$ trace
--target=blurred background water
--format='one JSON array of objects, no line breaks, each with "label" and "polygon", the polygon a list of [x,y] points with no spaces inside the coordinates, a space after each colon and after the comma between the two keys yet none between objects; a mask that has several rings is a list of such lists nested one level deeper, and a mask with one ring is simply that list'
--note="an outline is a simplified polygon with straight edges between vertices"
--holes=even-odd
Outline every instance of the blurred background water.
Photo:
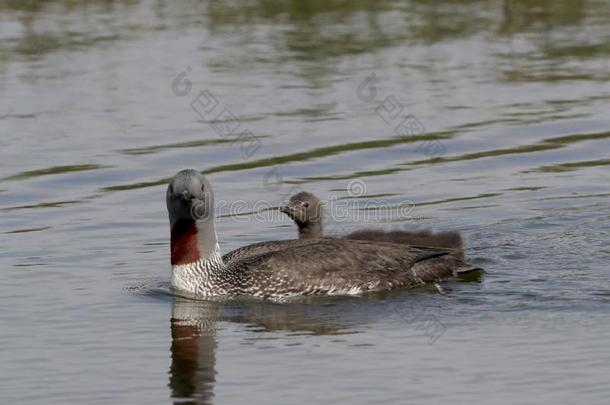
[{"label": "blurred background water", "polygon": [[[312,0],[156,1],[0,0],[0,403],[284,403],[487,403],[510,404],[607,403],[610,369],[609,201],[610,127],[610,3],[603,0],[454,0],[436,1]],[[173,298],[169,293],[168,227],[164,199],[166,179],[187,166],[207,172],[223,205],[217,227],[224,252],[255,241],[295,237],[297,231],[286,217],[257,218],[257,202],[280,204],[295,190],[304,189],[330,200],[348,203],[348,219],[328,218],[327,233],[342,233],[364,225],[396,229],[460,229],[467,243],[467,256],[489,271],[482,281],[443,283],[445,295],[428,288],[376,296],[310,300],[286,304],[241,301],[213,303]],[[361,221],[362,205],[379,200],[399,213],[377,221]],[[241,200],[238,214],[228,204]]]}]

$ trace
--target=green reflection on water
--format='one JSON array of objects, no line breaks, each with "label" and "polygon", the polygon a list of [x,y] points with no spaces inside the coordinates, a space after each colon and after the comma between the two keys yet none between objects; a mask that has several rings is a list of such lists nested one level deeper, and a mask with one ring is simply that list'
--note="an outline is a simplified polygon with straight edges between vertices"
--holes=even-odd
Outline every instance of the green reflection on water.
[{"label": "green reflection on water", "polygon": [[603,166],[607,166],[610,165],[610,159],[596,159],[598,160],[593,160],[573,162],[563,163],[552,165],[543,166],[536,169],[535,171],[544,172],[564,172],[571,171],[583,168]]},{"label": "green reflection on water", "polygon": [[[203,174],[209,174],[230,171],[236,171],[267,167],[289,163],[309,160],[318,158],[331,156],[351,151],[378,148],[383,148],[402,144],[418,142],[429,140],[449,139],[453,133],[446,133],[442,133],[421,135],[405,137],[395,137],[386,139],[358,142],[318,148],[303,152],[296,153],[255,160],[216,166],[202,171]],[[101,190],[106,191],[112,191],[129,190],[160,185],[169,182],[168,178],[158,180],[106,187]]]},{"label": "green reflection on water", "polygon": [[[384,48],[443,42],[485,34],[497,40],[509,39],[508,47],[497,54],[501,57],[509,57],[514,64],[504,69],[505,60],[497,60],[506,80],[553,80],[591,78],[592,72],[574,72],[568,75],[555,73],[551,62],[572,58],[577,59],[608,58],[610,54],[609,33],[604,28],[610,16],[607,5],[604,1],[580,0],[553,1],[549,0],[490,1],[478,0],[414,0],[408,1],[348,0],[272,0],[189,3],[185,5],[179,2],[160,5],[138,0],[97,0],[84,1],[0,0],[0,11],[17,18],[23,28],[23,36],[0,47],[0,61],[15,55],[34,56],[61,50],[92,47],[100,43],[127,40],[136,32],[150,30],[152,25],[137,19],[147,14],[134,13],[135,23],[126,17],[131,7],[150,5],[155,12],[156,26],[174,30],[188,25],[208,30],[211,35],[225,35],[227,29],[232,29],[232,35],[246,42],[252,42],[252,29],[264,24],[277,27],[272,36],[264,39],[276,48],[273,58],[310,61],[379,51]],[[106,29],[96,32],[85,25],[69,23],[48,29],[45,21],[48,17],[59,18],[81,17],[85,13],[89,16],[109,16],[115,18],[111,25],[105,19]],[[548,63],[533,70],[525,64],[519,60],[544,60]],[[529,47],[521,47],[511,40],[517,36],[529,43]],[[572,30],[580,35],[555,35],[560,30]],[[421,69],[429,69],[425,63]]]},{"label": "green reflection on water", "polygon": [[95,164],[82,164],[78,165],[74,165],[56,166],[48,168],[26,171],[9,176],[4,178],[0,180],[16,180],[36,177],[60,174],[93,170],[103,168],[108,166],[103,166]]},{"label": "green reflection on water", "polygon": [[530,145],[525,145],[507,148],[497,149],[471,153],[450,157],[437,157],[432,159],[428,159],[405,163],[406,166],[436,164],[448,162],[463,161],[472,160],[489,157],[545,151],[560,148],[572,144],[585,141],[605,139],[610,138],[610,132],[601,132],[603,133],[585,134],[576,134],[565,136],[546,139],[538,143]]},{"label": "green reflection on water", "polygon": [[[211,139],[191,141],[150,146],[147,147],[123,149],[118,152],[129,155],[138,155],[151,154],[171,149],[186,148],[225,144],[236,143],[241,142],[240,138],[230,138],[226,139]],[[257,136],[252,138],[260,139],[265,137],[264,136]]]}]

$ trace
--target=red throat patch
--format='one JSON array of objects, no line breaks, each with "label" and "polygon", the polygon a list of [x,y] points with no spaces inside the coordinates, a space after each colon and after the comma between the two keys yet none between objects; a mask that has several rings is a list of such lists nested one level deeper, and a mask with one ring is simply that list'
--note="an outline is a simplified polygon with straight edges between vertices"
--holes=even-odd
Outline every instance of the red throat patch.
[{"label": "red throat patch", "polygon": [[186,264],[198,261],[200,258],[200,254],[197,235],[197,230],[195,222],[191,220],[178,220],[171,229],[171,265],[179,265]]}]

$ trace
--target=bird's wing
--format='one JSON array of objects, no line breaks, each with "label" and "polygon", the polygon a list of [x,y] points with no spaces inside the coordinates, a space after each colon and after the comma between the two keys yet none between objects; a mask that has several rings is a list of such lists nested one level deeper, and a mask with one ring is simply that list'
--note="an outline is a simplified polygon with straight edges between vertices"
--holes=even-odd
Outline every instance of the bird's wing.
[{"label": "bird's wing", "polygon": [[[328,285],[357,285],[376,286],[382,288],[411,283],[420,284],[420,277],[411,275],[410,269],[417,263],[438,257],[448,255],[447,251],[413,247],[383,242],[326,238],[311,241],[307,243],[290,243],[279,249],[235,259],[228,263],[231,272],[247,277],[252,276],[259,279],[272,278],[284,278],[294,284],[315,285],[322,282]],[[444,271],[434,279],[452,276],[451,270],[448,274]]]}]

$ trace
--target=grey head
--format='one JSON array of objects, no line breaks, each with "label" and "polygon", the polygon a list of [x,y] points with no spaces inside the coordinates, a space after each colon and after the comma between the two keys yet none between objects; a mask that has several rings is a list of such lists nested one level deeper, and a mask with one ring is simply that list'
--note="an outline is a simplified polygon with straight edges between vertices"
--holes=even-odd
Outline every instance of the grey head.
[{"label": "grey head", "polygon": [[309,238],[322,237],[323,206],[319,199],[314,194],[302,191],[296,194],[291,197],[288,204],[280,208],[280,211],[286,214],[296,223],[299,228],[299,237],[302,239]]},{"label": "grey head", "polygon": [[190,220],[199,222],[202,221],[213,220],[214,212],[214,198],[212,188],[209,182],[202,174],[195,170],[191,169],[185,169],[177,173],[171,180],[168,186],[166,194],[166,201],[171,226],[179,220]]}]

